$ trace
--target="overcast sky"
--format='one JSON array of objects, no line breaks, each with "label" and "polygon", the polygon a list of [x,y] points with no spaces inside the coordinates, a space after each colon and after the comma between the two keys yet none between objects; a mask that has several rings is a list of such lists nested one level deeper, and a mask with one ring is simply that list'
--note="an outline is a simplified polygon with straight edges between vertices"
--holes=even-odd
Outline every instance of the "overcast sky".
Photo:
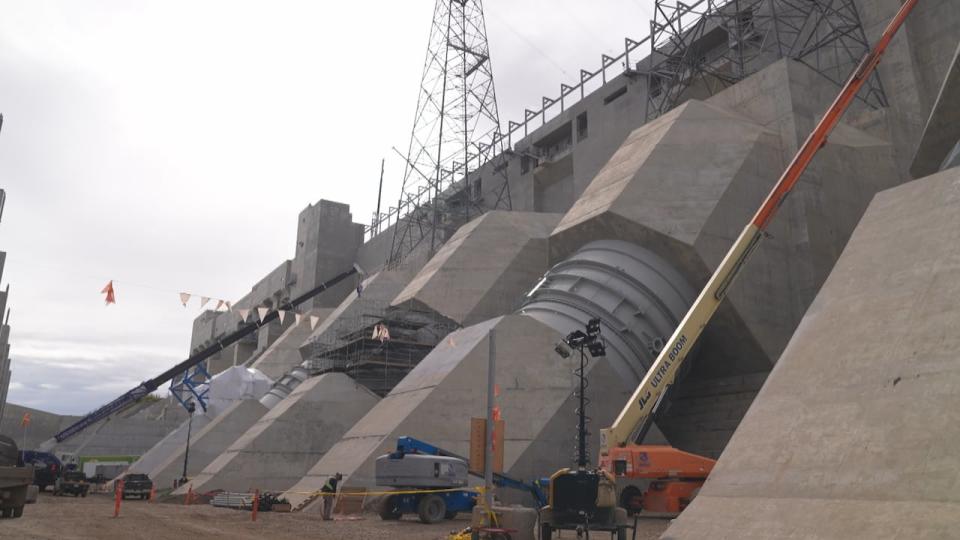
[{"label": "overcast sky", "polygon": [[[380,158],[387,157],[386,201],[399,195],[401,164],[389,148],[405,148],[413,117],[434,0],[345,2],[289,1],[0,1],[0,111],[5,115],[0,144],[0,185],[8,195],[0,229],[0,250],[8,252],[2,283],[10,285],[13,375],[8,401],[61,413],[87,412],[186,357],[197,303],[183,309],[175,293],[182,290],[229,299],[241,298],[259,278],[294,254],[297,212],[322,198],[350,203],[355,221],[367,223],[375,207]],[[653,0],[486,0],[485,9],[501,122],[521,119],[523,107],[537,108],[542,96],[557,96],[561,82],[576,83],[580,68],[597,69],[601,53],[620,54],[625,36],[638,39],[646,34]],[[110,278],[116,281],[117,304],[105,308],[100,290]]]}]

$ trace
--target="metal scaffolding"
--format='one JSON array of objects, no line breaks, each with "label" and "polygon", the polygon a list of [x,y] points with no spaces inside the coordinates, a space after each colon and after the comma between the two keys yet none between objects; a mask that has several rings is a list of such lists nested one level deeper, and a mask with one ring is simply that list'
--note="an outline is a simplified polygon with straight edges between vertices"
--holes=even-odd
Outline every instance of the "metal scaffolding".
[{"label": "metal scaffolding", "polygon": [[481,0],[436,0],[417,107],[407,152],[403,184],[397,207],[390,209],[385,217],[395,214],[396,218],[388,266],[397,266],[404,256],[424,241],[429,241],[432,253],[445,239],[445,233],[486,210],[511,207],[505,167],[494,167],[495,174],[484,183],[473,173],[496,156],[505,159],[483,11]]},{"label": "metal scaffolding", "polygon": [[[838,86],[842,85],[863,56],[870,48],[853,0],[702,0],[688,4],[678,0],[655,0],[654,18],[650,23],[650,57],[642,63],[649,80],[646,116],[648,120],[658,117],[690,97],[706,97],[736,83],[780,58],[789,58],[802,63]],[[880,82],[874,73],[859,98],[873,108],[885,107],[887,102]]]},{"label": "metal scaffolding", "polygon": [[[338,327],[324,335],[321,340],[312,344],[313,352],[304,365],[312,376],[330,372],[340,372],[348,374],[356,381],[380,396],[384,396],[411,370],[448,334],[458,327],[455,323],[431,311],[417,309],[410,307],[377,309],[370,306],[359,315],[338,322]],[[378,334],[378,326],[386,327],[388,335]]]}]

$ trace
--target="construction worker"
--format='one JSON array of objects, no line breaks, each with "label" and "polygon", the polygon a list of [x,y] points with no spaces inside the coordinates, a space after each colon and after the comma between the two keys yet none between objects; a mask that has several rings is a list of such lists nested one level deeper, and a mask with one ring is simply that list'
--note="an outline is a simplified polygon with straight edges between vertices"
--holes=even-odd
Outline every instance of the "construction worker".
[{"label": "construction worker", "polygon": [[331,520],[333,509],[335,502],[338,485],[343,476],[339,472],[328,479],[321,489],[322,495],[322,501],[321,514],[323,520]]}]

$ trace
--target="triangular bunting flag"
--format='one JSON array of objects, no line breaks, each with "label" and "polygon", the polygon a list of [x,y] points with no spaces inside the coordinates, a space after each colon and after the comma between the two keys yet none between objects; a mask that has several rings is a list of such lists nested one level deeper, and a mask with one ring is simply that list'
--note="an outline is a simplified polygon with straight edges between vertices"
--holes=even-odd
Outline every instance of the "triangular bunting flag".
[{"label": "triangular bunting flag", "polygon": [[284,310],[278,310],[278,315],[280,322],[281,326],[284,323],[284,319],[286,314],[286,311]]},{"label": "triangular bunting flag", "polygon": [[259,317],[259,318],[262,323],[264,319],[269,312],[269,308],[263,307],[259,307],[261,308],[257,308],[257,310]]},{"label": "triangular bunting flag", "polygon": [[217,307],[216,305],[215,311],[220,311],[222,306],[224,305],[224,301],[222,300],[218,300]]},{"label": "triangular bunting flag", "polygon": [[317,316],[310,316],[310,321],[311,329],[314,330],[319,321],[319,317]]},{"label": "triangular bunting flag", "polygon": [[200,306],[202,309],[210,300],[210,298],[208,297],[201,297],[201,301]]},{"label": "triangular bunting flag", "polygon": [[299,325],[303,317],[303,315],[295,312],[295,325]]},{"label": "triangular bunting flag", "polygon": [[106,294],[105,301],[105,305],[108,305],[112,303],[115,304],[115,292],[113,286],[112,279],[108,283],[101,291],[102,294]]},{"label": "triangular bunting flag", "polygon": [[238,308],[237,311],[241,319],[241,321],[246,322],[247,318],[248,315],[250,310],[248,309],[244,309]]},{"label": "triangular bunting flag", "polygon": [[183,292],[182,292],[180,293],[179,294],[180,300],[184,307],[186,307],[189,300],[191,298],[191,294]]},{"label": "triangular bunting flag", "polygon": [[224,301],[224,305],[226,306],[226,310],[228,311],[232,309],[231,302],[229,301]]}]

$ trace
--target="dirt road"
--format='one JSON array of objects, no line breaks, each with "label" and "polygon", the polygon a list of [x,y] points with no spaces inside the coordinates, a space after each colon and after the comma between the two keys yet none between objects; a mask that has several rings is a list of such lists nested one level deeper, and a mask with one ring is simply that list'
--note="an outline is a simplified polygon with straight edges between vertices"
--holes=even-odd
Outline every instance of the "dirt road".
[{"label": "dirt road", "polygon": [[[386,522],[373,515],[342,517],[325,523],[314,513],[259,513],[257,522],[250,522],[250,512],[216,508],[206,505],[185,506],[128,500],[123,502],[120,517],[113,518],[113,501],[111,497],[92,494],[86,498],[56,497],[44,492],[37,504],[28,505],[21,519],[0,520],[0,538],[24,540],[61,540],[68,539],[129,540],[139,538],[181,540],[185,538],[256,540],[303,539],[307,538],[357,540],[363,539],[418,540],[445,539],[450,531],[469,525],[467,517],[432,525],[425,525],[411,518],[393,522]],[[652,540],[658,538],[667,525],[667,521],[651,520],[643,523],[637,535],[638,540]]]}]

